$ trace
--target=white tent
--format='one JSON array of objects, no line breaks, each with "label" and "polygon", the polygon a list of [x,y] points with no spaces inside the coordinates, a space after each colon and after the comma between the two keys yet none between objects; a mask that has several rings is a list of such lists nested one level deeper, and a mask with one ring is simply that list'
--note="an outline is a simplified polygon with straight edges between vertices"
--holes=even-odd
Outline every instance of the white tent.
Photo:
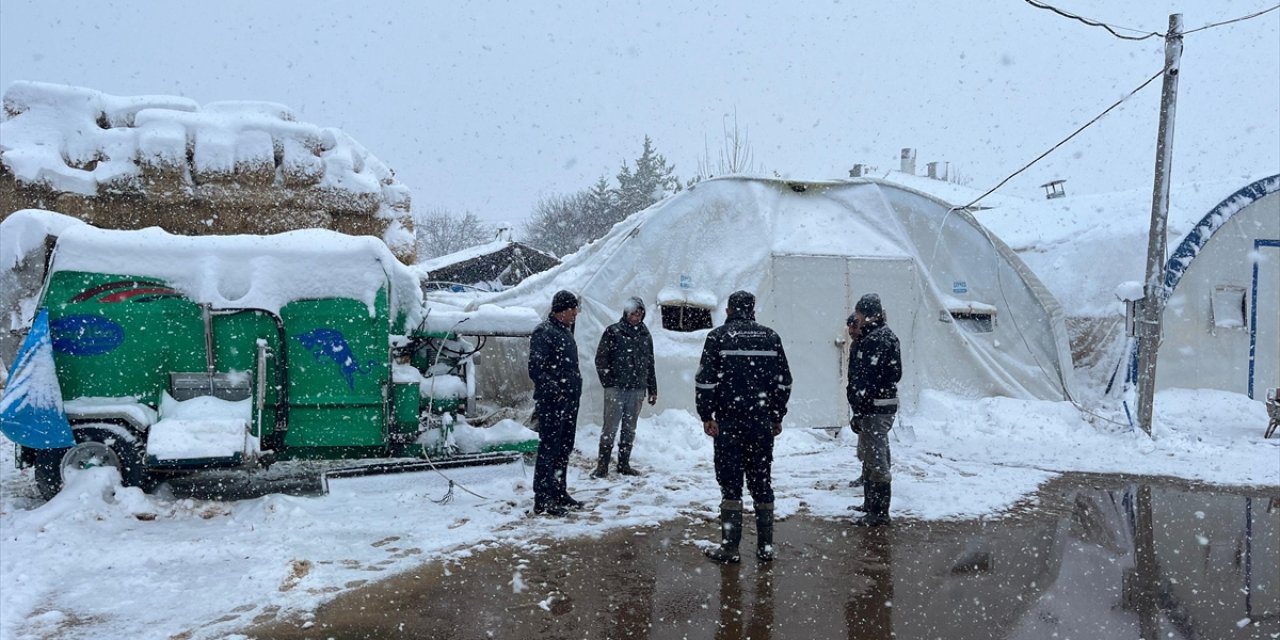
[{"label": "white tent", "polygon": [[[941,389],[973,396],[999,395],[1057,400],[1069,397],[1072,369],[1062,314],[1053,298],[1007,246],[987,232],[965,211],[955,211],[931,196],[876,179],[807,183],[766,179],[722,178],[705,181],[619,223],[604,237],[565,259],[563,263],[483,302],[532,307],[546,313],[555,290],[570,289],[583,299],[576,332],[585,383],[582,421],[598,421],[601,393],[592,360],[603,328],[619,319],[624,301],[633,294],[645,300],[658,363],[659,409],[693,409],[693,378],[708,326],[722,324],[727,295],[741,288],[757,294],[757,319],[779,331],[795,378],[787,423],[799,426],[828,427],[848,423],[843,381],[847,349],[845,319],[862,293],[880,293],[889,319],[903,346],[904,379],[899,389],[907,412],[914,407],[921,389]],[[483,353],[481,394],[510,403],[531,389],[526,373],[527,341],[508,340]]]},{"label": "white tent", "polygon": [[1166,308],[1163,318],[1164,337],[1160,349],[1156,381],[1157,387],[1211,388],[1241,393],[1262,401],[1268,388],[1280,387],[1280,174],[1248,184],[1213,208],[1180,242],[1168,260],[1164,280]]}]

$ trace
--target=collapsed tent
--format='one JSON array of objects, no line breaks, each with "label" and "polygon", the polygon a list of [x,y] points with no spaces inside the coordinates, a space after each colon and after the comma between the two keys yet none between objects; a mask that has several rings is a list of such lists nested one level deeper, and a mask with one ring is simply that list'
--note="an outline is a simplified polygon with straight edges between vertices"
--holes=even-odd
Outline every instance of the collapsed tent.
[{"label": "collapsed tent", "polygon": [[[860,295],[875,291],[882,297],[889,323],[902,341],[905,374],[899,391],[906,411],[915,407],[921,389],[940,389],[971,396],[995,395],[1058,400],[1070,397],[1071,362],[1061,310],[1050,294],[1010,250],[969,215],[923,193],[874,179],[806,183],[737,177],[707,180],[619,223],[606,236],[564,259],[563,264],[482,301],[548,310],[553,292],[569,288],[583,300],[576,333],[585,381],[582,421],[597,420],[602,395],[592,361],[603,328],[619,319],[626,298],[639,295],[650,307],[645,321],[653,335],[658,367],[660,409],[694,407],[693,378],[708,329],[724,321],[727,296],[741,288],[757,294],[757,318],[781,334],[795,379],[787,422],[798,426],[829,427],[846,424],[849,418],[843,385],[848,346],[845,321]],[[493,401],[514,402],[528,396],[527,341],[509,340],[485,353],[479,392]]]}]

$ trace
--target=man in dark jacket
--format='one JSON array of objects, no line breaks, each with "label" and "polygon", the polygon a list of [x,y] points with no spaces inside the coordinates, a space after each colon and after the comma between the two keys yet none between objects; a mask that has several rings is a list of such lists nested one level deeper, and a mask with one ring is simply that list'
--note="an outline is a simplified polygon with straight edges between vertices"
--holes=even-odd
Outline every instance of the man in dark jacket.
[{"label": "man in dark jacket", "polygon": [[774,496],[771,484],[771,468],[774,438],[780,434],[791,390],[792,378],[783,345],[777,332],[754,321],[755,296],[745,291],[737,291],[729,296],[726,323],[708,333],[696,377],[696,406],[706,434],[714,438],[714,466],[722,497],[720,508],[722,543],[705,553],[711,560],[723,563],[738,563],[743,521],[742,493],[744,476],[754,503],[757,525],[757,559],[765,563],[775,557],[772,541]]},{"label": "man in dark jacket", "polygon": [[899,341],[887,324],[880,298],[876,293],[867,293],[855,304],[855,312],[847,321],[848,331],[855,341],[851,350],[848,368],[847,398],[852,412],[851,427],[858,436],[858,456],[862,462],[862,476],[864,480],[864,515],[854,521],[856,526],[878,526],[890,523],[889,512],[891,496],[890,450],[888,436],[898,409],[897,384],[901,380],[902,368]]},{"label": "man in dark jacket", "polygon": [[570,509],[581,509],[585,505],[569,496],[566,486],[568,460],[574,444],[582,383],[573,329],[578,313],[579,301],[573,293],[562,290],[554,294],[550,316],[538,326],[531,335],[528,373],[534,384],[535,415],[538,422],[539,444],[533,484],[535,498],[534,513],[563,517]]},{"label": "man in dark jacket", "polygon": [[622,434],[618,444],[618,474],[632,476],[641,475],[629,464],[639,413],[646,395],[651,406],[657,401],[657,391],[652,338],[643,321],[646,313],[643,301],[637,297],[630,297],[624,306],[621,319],[605,329],[596,352],[595,363],[604,394],[603,424],[599,445],[597,466],[591,477],[602,478],[607,476],[614,442],[620,425]]}]

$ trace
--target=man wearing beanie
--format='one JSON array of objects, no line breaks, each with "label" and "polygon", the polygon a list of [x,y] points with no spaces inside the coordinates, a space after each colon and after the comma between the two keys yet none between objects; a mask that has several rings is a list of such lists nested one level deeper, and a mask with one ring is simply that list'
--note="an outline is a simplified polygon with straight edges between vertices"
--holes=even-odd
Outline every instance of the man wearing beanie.
[{"label": "man wearing beanie", "polygon": [[534,384],[535,411],[540,439],[534,476],[534,513],[561,517],[571,509],[583,509],[584,503],[574,500],[567,492],[566,477],[569,457],[574,445],[582,384],[573,329],[578,312],[578,298],[569,291],[561,290],[554,295],[550,315],[531,334],[528,373]]},{"label": "man wearing beanie", "polygon": [[604,393],[604,407],[603,424],[599,443],[597,467],[592,474],[593,478],[603,478],[607,476],[615,438],[621,425],[621,438],[618,442],[618,474],[632,476],[641,475],[630,465],[630,456],[633,445],[639,413],[646,394],[650,405],[656,404],[657,390],[652,338],[643,321],[646,313],[643,301],[638,297],[630,297],[624,306],[621,319],[605,329],[596,352],[595,364]]},{"label": "man wearing beanie", "polygon": [[722,541],[718,547],[705,551],[707,558],[720,563],[738,563],[743,524],[742,494],[744,477],[754,503],[757,529],[757,559],[762,562],[774,560],[773,535],[774,496],[771,484],[771,468],[774,438],[780,434],[793,379],[779,334],[754,320],[755,295],[739,290],[729,296],[726,323],[708,333],[696,377],[696,406],[706,434],[714,438],[714,467],[722,498],[720,509]]},{"label": "man wearing beanie", "polygon": [[850,352],[848,368],[847,397],[852,412],[851,427],[858,436],[858,456],[862,462],[862,477],[864,481],[864,515],[854,521],[855,526],[880,526],[890,523],[889,511],[891,496],[890,450],[888,436],[898,409],[897,384],[901,380],[902,370],[899,341],[887,324],[879,296],[873,292],[860,297],[855,306],[855,313],[847,319],[847,329],[854,342]]}]

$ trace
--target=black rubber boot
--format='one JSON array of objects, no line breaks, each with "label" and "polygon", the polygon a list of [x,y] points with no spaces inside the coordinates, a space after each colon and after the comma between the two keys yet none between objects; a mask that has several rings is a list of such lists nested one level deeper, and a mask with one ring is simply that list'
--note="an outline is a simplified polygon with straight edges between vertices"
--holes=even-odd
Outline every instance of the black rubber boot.
[{"label": "black rubber boot", "polygon": [[596,468],[590,475],[592,479],[599,479],[608,477],[609,457],[601,457],[598,461]]},{"label": "black rubber boot", "polygon": [[722,501],[720,518],[722,534],[722,542],[718,547],[704,551],[704,555],[709,559],[718,563],[740,563],[739,547],[742,535],[743,515],[741,501],[727,501]]},{"label": "black rubber boot", "polygon": [[867,527],[875,527],[890,524],[889,509],[891,497],[890,482],[867,482],[865,503],[866,513],[854,521],[854,526]]},{"label": "black rubber boot", "polygon": [[633,468],[629,462],[630,452],[630,448],[625,448],[620,447],[617,469],[619,474],[629,476],[641,476],[642,474]]},{"label": "black rubber boot", "polygon": [[774,510],[772,503],[756,505],[757,547],[757,560],[761,562],[769,562],[775,559],[776,555],[773,543]]}]

